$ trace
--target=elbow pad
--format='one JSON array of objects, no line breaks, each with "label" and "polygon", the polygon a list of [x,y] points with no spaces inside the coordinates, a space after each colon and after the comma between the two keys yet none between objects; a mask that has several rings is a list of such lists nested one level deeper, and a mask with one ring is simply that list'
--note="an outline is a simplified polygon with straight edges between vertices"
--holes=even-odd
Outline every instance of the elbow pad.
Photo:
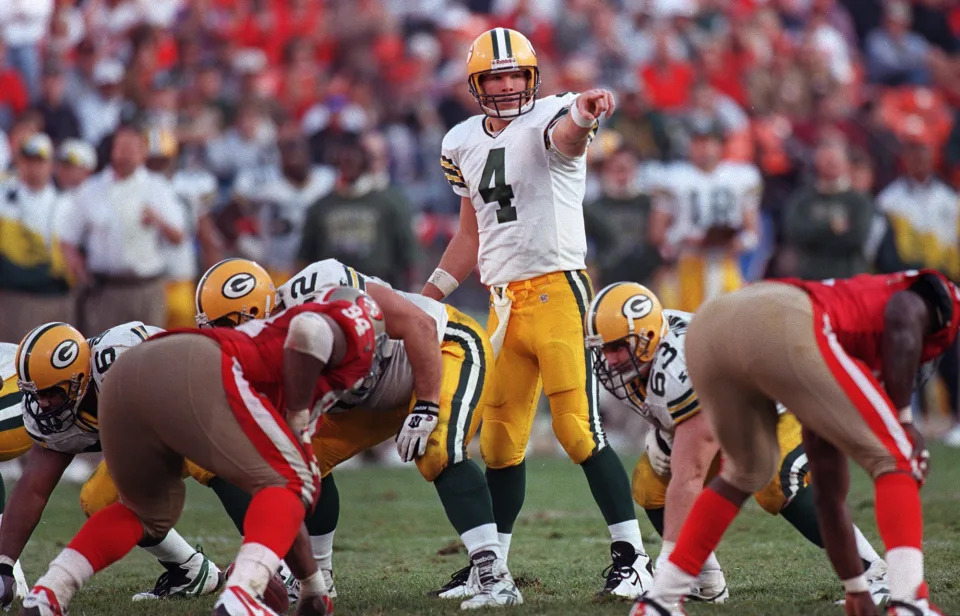
[{"label": "elbow pad", "polygon": [[328,364],[333,350],[334,333],[329,323],[319,314],[311,312],[304,312],[295,316],[290,322],[286,339],[284,343],[284,348],[300,352],[312,356]]}]

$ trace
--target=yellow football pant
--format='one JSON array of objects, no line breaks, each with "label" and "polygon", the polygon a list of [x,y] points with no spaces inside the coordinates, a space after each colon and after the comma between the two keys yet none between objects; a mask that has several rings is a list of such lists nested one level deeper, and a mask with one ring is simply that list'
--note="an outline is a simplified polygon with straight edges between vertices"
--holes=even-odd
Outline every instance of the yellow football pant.
[{"label": "yellow football pant", "polygon": [[738,261],[736,257],[695,254],[682,254],[677,261],[675,283],[678,287],[675,291],[676,304],[665,304],[665,306],[689,312],[695,312],[704,301],[741,288],[744,284]]},{"label": "yellow football pant", "polygon": [[[84,484],[81,489],[80,498],[81,509],[87,517],[108,506],[117,502],[119,498],[117,490],[104,461],[101,461],[91,476]],[[191,475],[199,484],[206,485],[212,479],[214,475],[190,461],[185,459],[182,475],[184,479]]]},{"label": "yellow football pant", "polygon": [[24,427],[21,403],[23,396],[17,383],[17,376],[15,373],[0,383],[0,461],[6,461],[14,459],[25,453],[32,447],[33,442]]},{"label": "yellow football pant", "polygon": [[[438,424],[429,438],[425,454],[416,461],[419,470],[426,480],[432,482],[449,465],[468,459],[466,448],[479,426],[484,395],[491,380],[493,354],[488,338],[475,320],[451,307],[447,307],[448,322],[441,348],[443,367],[443,377],[439,409]],[[395,436],[400,430],[416,399],[415,394],[410,404],[391,411],[373,411],[360,408],[326,415],[313,441],[313,447],[321,469],[322,476],[329,474],[335,466],[360,452]]]},{"label": "yellow football pant", "polygon": [[[496,469],[517,465],[522,461],[530,434],[541,387],[549,399],[554,433],[572,461],[579,465],[606,444],[597,408],[598,390],[591,359],[585,350],[583,320],[593,294],[590,279],[583,270],[548,274],[525,281],[511,283],[506,290],[514,299],[502,347],[495,363],[493,388],[483,412],[483,428],[481,432],[481,450],[486,466]],[[499,323],[492,305],[486,331],[492,334]]]},{"label": "yellow football pant", "polygon": [[[785,413],[780,417],[777,428],[777,433],[781,456],[779,471],[767,486],[754,494],[754,498],[763,509],[774,516],[788,505],[799,489],[808,484],[809,476],[806,455],[802,447],[802,427],[793,414]],[[670,478],[661,477],[653,469],[645,452],[637,463],[633,472],[632,485],[633,496],[636,503],[645,509],[662,509],[665,505],[665,497]],[[704,486],[719,473],[720,459],[719,455],[714,460],[704,482]]]}]

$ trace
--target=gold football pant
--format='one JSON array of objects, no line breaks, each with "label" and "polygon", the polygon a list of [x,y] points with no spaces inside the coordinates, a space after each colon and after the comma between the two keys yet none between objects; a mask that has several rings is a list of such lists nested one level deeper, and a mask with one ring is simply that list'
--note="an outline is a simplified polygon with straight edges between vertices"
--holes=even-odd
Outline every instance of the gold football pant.
[{"label": "gold football pant", "polygon": [[[80,499],[81,509],[88,518],[98,511],[118,501],[119,497],[114,481],[110,476],[105,461],[101,461],[90,477],[81,488]],[[200,467],[189,460],[185,460],[182,473],[183,479],[191,475],[199,484],[206,485],[215,476],[211,473]]]},{"label": "gold football pant", "polygon": [[[583,319],[593,294],[590,279],[583,270],[548,274],[524,281],[511,283],[506,290],[513,299],[508,325],[495,366],[493,389],[484,408],[481,435],[481,450],[486,466],[496,469],[517,465],[522,461],[530,434],[541,387],[549,399],[554,433],[572,461],[579,465],[607,444],[597,409],[598,390],[590,356],[585,351]],[[486,331],[492,334],[499,323],[492,305]]]},{"label": "gold football pant", "polygon": [[33,446],[33,441],[27,433],[23,421],[22,401],[23,395],[19,389],[17,382],[17,375],[15,373],[0,384],[0,461],[6,461],[14,459],[27,452]]},{"label": "gold football pant", "polygon": [[[754,494],[754,498],[763,509],[774,516],[788,505],[796,493],[809,482],[807,458],[802,446],[801,424],[792,413],[785,413],[778,419],[777,434],[781,455],[777,473],[767,486]],[[633,472],[632,485],[633,496],[636,503],[645,509],[662,509],[665,505],[665,497],[670,478],[659,476],[653,469],[645,452],[638,461]],[[718,474],[720,467],[719,453],[712,464],[704,481],[704,486]]]},{"label": "gold football pant", "polygon": [[195,313],[196,315],[195,301],[196,283],[192,280],[179,280],[168,282],[165,287],[165,296],[167,305],[165,329],[196,327]]},{"label": "gold football pant", "polygon": [[[466,448],[479,426],[484,395],[491,381],[493,354],[488,338],[475,320],[451,307],[447,307],[448,322],[441,348],[443,376],[437,426],[430,436],[425,454],[415,461],[421,473],[427,481],[433,481],[447,466],[468,459]],[[409,404],[390,411],[374,411],[361,408],[326,415],[313,441],[314,451],[320,465],[322,477],[328,475],[336,465],[367,449],[395,436],[400,430],[416,399],[415,394]]]},{"label": "gold football pant", "polygon": [[733,256],[692,253],[687,253],[680,256],[677,262],[674,282],[677,287],[673,296],[676,300],[676,305],[666,305],[668,307],[694,313],[702,303],[717,296],[734,291],[742,287],[744,283],[737,258]]}]

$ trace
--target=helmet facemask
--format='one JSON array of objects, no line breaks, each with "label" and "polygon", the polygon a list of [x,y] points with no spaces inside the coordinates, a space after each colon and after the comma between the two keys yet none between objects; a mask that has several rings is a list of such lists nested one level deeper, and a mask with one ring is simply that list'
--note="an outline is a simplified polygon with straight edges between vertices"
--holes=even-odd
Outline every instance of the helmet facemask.
[{"label": "helmet facemask", "polygon": [[[68,380],[62,381],[50,387],[38,389],[35,382],[18,381],[18,386],[24,394],[24,407],[28,415],[33,419],[41,433],[45,435],[63,432],[79,421],[77,410],[85,392],[85,381],[82,374],[75,374]],[[51,390],[57,390],[64,395],[64,401],[45,409],[40,405],[40,395]],[[87,426],[89,428],[95,429],[95,427]]]},{"label": "helmet facemask", "polygon": [[196,321],[199,328],[217,328],[224,327],[233,328],[255,319],[262,318],[267,318],[271,313],[270,299],[268,296],[267,304],[264,316],[260,316],[259,308],[255,306],[251,307],[245,306],[241,307],[240,310],[227,313],[211,320],[205,313],[196,314]]},{"label": "helmet facemask", "polygon": [[[605,389],[621,400],[627,399],[638,386],[638,380],[645,377],[649,371],[653,355],[654,337],[652,333],[645,332],[641,334],[633,333],[605,344],[597,335],[594,340],[586,340],[593,357],[593,370]],[[612,365],[607,355],[625,346],[624,359]]]},{"label": "helmet facemask", "polygon": [[[540,76],[538,67],[525,66],[492,70],[470,75],[468,81],[470,91],[486,116],[499,118],[514,118],[529,112],[534,108],[540,85]],[[522,70],[526,75],[526,88],[520,91],[491,94],[485,94],[481,81],[484,76],[502,73],[510,73]]]}]

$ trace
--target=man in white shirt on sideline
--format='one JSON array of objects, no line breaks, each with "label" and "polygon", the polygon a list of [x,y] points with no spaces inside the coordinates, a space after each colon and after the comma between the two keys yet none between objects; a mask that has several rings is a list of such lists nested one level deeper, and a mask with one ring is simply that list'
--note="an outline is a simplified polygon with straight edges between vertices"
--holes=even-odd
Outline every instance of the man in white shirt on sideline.
[{"label": "man in white shirt on sideline", "polygon": [[140,320],[149,324],[162,323],[166,313],[164,287],[165,262],[164,243],[175,245],[184,241],[184,217],[169,181],[145,168],[146,146],[144,134],[134,125],[120,125],[113,139],[110,166],[88,180],[76,194],[72,223],[63,233],[64,248],[71,271],[79,282],[90,286],[81,304],[81,330],[87,335],[95,335],[114,325],[133,320]]}]

